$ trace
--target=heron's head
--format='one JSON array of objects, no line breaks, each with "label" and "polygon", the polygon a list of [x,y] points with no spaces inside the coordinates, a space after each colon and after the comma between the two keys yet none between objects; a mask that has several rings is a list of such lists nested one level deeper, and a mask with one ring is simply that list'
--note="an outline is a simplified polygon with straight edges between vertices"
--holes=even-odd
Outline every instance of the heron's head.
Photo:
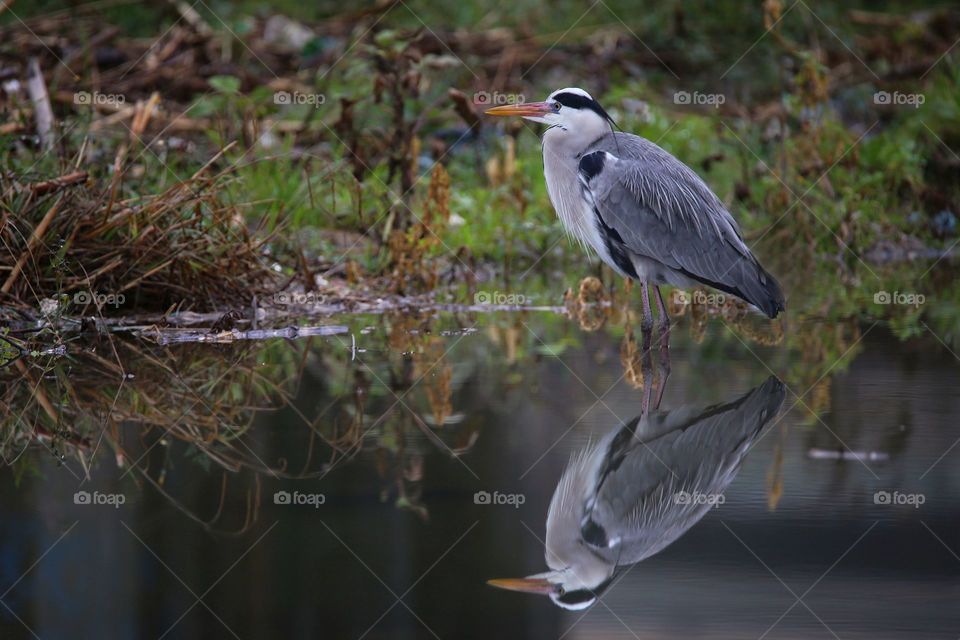
[{"label": "heron's head", "polygon": [[617,567],[620,551],[620,540],[617,536],[612,544],[606,542],[599,544],[596,536],[585,533],[585,508],[590,497],[595,495],[597,488],[597,478],[605,462],[609,444],[601,440],[578,450],[571,458],[558,483],[551,500],[547,515],[544,558],[550,571],[521,578],[489,580],[488,584],[502,589],[546,595],[558,606],[570,610],[584,609],[591,606],[603,592],[611,586]]},{"label": "heron's head", "polygon": [[580,610],[588,608],[595,603],[597,599],[610,585],[613,579],[613,574],[605,577],[599,583],[591,585],[582,580],[571,568],[550,571],[521,578],[488,580],[489,585],[499,588],[514,591],[547,595],[559,607],[570,610]]},{"label": "heron's head", "polygon": [[613,120],[596,100],[583,89],[571,87],[557,90],[550,94],[546,101],[507,105],[493,108],[486,111],[487,115],[502,116],[519,116],[532,121],[550,125],[549,132],[553,135],[585,140],[584,144],[588,144],[611,130]]}]

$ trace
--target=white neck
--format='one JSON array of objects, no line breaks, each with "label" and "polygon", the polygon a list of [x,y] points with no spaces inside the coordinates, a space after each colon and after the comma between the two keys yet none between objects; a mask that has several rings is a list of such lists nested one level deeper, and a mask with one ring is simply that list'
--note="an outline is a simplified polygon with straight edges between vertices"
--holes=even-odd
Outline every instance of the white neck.
[{"label": "white neck", "polygon": [[582,110],[572,116],[566,116],[563,125],[550,127],[544,134],[542,143],[544,171],[549,197],[564,227],[584,247],[590,247],[602,254],[604,249],[597,236],[592,217],[583,216],[583,201],[578,180],[578,167],[581,154],[592,143],[610,131],[609,124],[593,111]]}]

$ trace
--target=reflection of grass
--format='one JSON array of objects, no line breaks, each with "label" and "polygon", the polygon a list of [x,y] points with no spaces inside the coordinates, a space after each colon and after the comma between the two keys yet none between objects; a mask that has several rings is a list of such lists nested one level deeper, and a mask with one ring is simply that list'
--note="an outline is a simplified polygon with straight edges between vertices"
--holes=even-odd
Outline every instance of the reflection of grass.
[{"label": "reflection of grass", "polygon": [[[15,467],[17,476],[37,468],[38,456],[54,455],[71,468],[89,472],[91,465],[115,464],[177,501],[165,488],[167,474],[177,472],[173,447],[186,445],[190,457],[210,472],[222,472],[225,492],[229,477],[250,477],[258,497],[260,478],[319,478],[362,452],[375,454],[388,495],[396,485],[399,503],[426,514],[417,497],[424,471],[422,458],[431,451],[446,456],[464,455],[477,439],[478,423],[456,414],[452,395],[465,381],[444,359],[444,343],[412,333],[401,315],[390,340],[403,341],[407,355],[368,368],[352,358],[349,349],[332,349],[310,340],[293,343],[278,340],[229,346],[183,345],[168,349],[148,348],[139,343],[114,338],[99,352],[84,350],[62,359],[27,357],[0,369],[0,455]],[[275,420],[256,420],[281,410],[295,426],[295,450],[279,452],[260,443]],[[328,400],[305,407],[300,392],[306,370],[328,381]],[[403,395],[417,382],[419,388],[399,404],[394,394]],[[372,337],[365,343],[379,352]]]},{"label": "reflection of grass", "polygon": [[[146,350],[134,343],[114,339],[102,356],[87,350],[65,360],[19,362],[19,371],[5,370],[3,434],[9,450],[4,451],[6,457],[37,439],[53,452],[73,455],[84,465],[104,434],[122,466],[131,465],[137,458],[136,445],[122,443],[123,428],[135,425],[143,439],[158,437],[188,441],[204,450],[208,456],[232,472],[254,464],[247,458],[248,454],[234,444],[249,428],[254,409],[267,406],[282,377],[268,378],[256,367],[256,355],[249,347],[218,351],[190,346],[163,352]],[[273,372],[291,371],[295,362],[278,362]]]},{"label": "reflection of grass", "polygon": [[[54,455],[78,475],[88,475],[93,465],[115,464],[136,482],[148,484],[199,523],[210,528],[224,529],[222,505],[240,490],[248,512],[241,523],[229,523],[229,528],[250,526],[260,502],[260,477],[306,478],[319,476],[341,453],[314,425],[307,423],[303,437],[307,459],[303,466],[292,470],[286,461],[258,450],[252,429],[257,414],[293,406],[293,397],[305,363],[303,354],[279,341],[213,348],[196,345],[181,345],[174,349],[147,348],[135,342],[113,339],[101,353],[84,350],[67,358],[22,360],[0,371],[3,380],[0,454],[13,466],[16,478],[37,468],[39,456]],[[167,476],[178,471],[174,449],[185,444],[189,457],[210,473],[222,473],[222,492],[218,499],[211,498],[202,506],[188,506],[176,495],[178,483],[167,484]]]}]

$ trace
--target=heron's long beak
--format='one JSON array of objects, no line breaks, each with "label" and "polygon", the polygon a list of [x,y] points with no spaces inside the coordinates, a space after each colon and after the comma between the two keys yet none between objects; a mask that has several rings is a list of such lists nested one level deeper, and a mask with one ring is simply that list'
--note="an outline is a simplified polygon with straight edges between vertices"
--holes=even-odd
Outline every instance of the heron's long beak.
[{"label": "heron's long beak", "polygon": [[542,116],[552,112],[550,105],[545,102],[534,103],[524,103],[494,107],[485,111],[486,115],[499,116]]},{"label": "heron's long beak", "polygon": [[497,579],[489,580],[486,584],[499,588],[514,591],[547,595],[556,590],[556,585],[543,578],[531,576],[526,578],[506,579]]}]

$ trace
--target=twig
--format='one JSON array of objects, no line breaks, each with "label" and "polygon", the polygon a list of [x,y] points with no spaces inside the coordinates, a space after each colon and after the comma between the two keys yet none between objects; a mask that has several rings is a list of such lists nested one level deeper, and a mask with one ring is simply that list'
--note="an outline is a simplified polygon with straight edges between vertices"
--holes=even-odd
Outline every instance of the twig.
[{"label": "twig", "polygon": [[29,96],[33,104],[35,117],[37,124],[37,131],[45,150],[50,150],[54,147],[53,128],[54,118],[49,96],[39,64],[36,58],[30,58],[27,71],[27,87]]},{"label": "twig", "polygon": [[41,240],[60,207],[64,198],[62,194],[48,211],[32,233],[25,250],[15,264],[8,278],[0,289],[0,293],[8,294],[28,259],[32,256],[32,252],[35,247]]},{"label": "twig", "polygon": [[81,184],[87,180],[89,174],[85,171],[77,171],[59,177],[32,184],[29,187],[35,195],[46,195],[58,191],[63,188]]},{"label": "twig", "polygon": [[30,374],[26,366],[22,360],[16,360],[15,365],[23,378],[27,381],[37,402],[55,425],[60,425],[59,415],[47,396],[42,386],[37,383]]},{"label": "twig", "polygon": [[454,104],[454,108],[457,113],[465,122],[470,129],[480,123],[479,117],[465,94],[459,90],[450,88],[448,92],[448,96]]},{"label": "twig", "polygon": [[[136,106],[136,110],[131,128],[131,144],[139,141],[148,123],[152,117],[160,99],[159,93],[154,91],[145,104],[138,102]],[[144,146],[150,146],[145,144]]]},{"label": "twig", "polygon": [[170,4],[172,4],[180,14],[185,22],[201,36],[209,36],[213,31],[199,13],[194,9],[192,5],[182,1],[170,0]]}]

